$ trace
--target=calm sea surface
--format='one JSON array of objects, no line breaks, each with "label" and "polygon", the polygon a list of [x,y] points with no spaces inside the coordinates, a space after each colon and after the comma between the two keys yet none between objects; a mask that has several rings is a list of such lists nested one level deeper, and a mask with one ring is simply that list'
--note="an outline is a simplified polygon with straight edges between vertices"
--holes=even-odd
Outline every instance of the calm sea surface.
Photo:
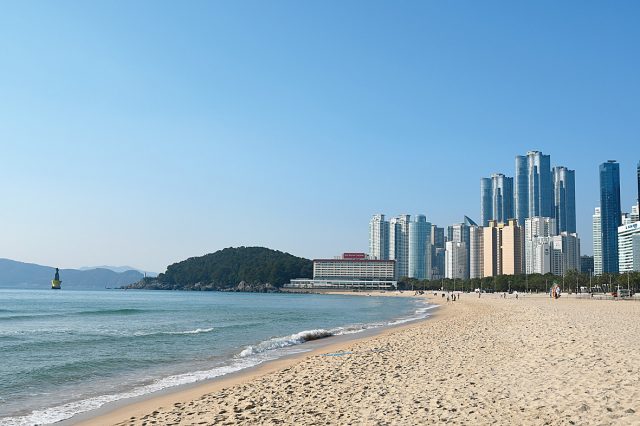
[{"label": "calm sea surface", "polygon": [[428,307],[422,302],[406,298],[279,294],[228,293],[213,292],[0,290],[0,425],[14,425],[52,423],[120,399],[142,395],[169,387],[220,376],[293,353],[308,350],[302,343],[319,338],[362,331],[427,316]]}]

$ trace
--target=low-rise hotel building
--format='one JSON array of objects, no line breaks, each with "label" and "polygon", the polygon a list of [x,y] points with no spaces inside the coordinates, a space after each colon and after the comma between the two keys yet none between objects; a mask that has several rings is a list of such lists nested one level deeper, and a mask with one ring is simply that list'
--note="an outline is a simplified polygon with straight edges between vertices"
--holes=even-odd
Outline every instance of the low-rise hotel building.
[{"label": "low-rise hotel building", "polygon": [[360,289],[364,290],[385,289],[397,289],[397,282],[395,278],[396,270],[395,271],[396,261],[390,260],[370,259],[365,253],[345,253],[336,259],[313,259],[313,279],[300,278],[291,280],[284,288],[305,289]]}]

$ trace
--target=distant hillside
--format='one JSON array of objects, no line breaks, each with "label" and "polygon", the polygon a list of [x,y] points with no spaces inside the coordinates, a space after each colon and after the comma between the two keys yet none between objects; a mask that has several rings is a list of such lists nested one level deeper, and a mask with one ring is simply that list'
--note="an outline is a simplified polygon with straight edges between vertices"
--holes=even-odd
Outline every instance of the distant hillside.
[{"label": "distant hillside", "polygon": [[[144,276],[138,271],[129,271],[118,273],[108,269],[98,268],[89,270],[61,269],[60,274],[63,289],[91,289],[118,288],[141,280]],[[56,268],[40,265],[20,262],[7,259],[0,259],[0,288],[21,288],[36,289],[49,288]]]},{"label": "distant hillside", "polygon": [[78,270],[83,271],[95,269],[107,269],[118,273],[130,271],[135,271],[139,272],[144,275],[145,274],[150,277],[155,277],[159,274],[155,272],[141,270],[141,269],[129,266],[118,266],[102,265],[97,266],[86,266],[78,268]]},{"label": "distant hillside", "polygon": [[261,247],[239,247],[225,249],[199,257],[195,257],[170,265],[165,273],[159,274],[157,278],[153,279],[148,278],[128,287],[131,288],[161,289],[178,290],[231,290],[268,291],[277,289],[293,278],[312,277],[312,262],[307,259],[297,257],[290,254]]}]

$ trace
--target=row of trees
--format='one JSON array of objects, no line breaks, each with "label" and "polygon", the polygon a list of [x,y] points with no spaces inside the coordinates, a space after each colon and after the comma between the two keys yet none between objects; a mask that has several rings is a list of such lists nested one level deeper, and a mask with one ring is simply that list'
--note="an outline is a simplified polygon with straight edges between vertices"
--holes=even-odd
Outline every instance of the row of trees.
[{"label": "row of trees", "polygon": [[560,286],[564,292],[613,292],[619,287],[628,288],[634,293],[640,290],[640,272],[613,274],[605,274],[595,277],[575,271],[569,271],[563,276],[558,276],[551,274],[537,274],[503,275],[498,276],[463,280],[459,279],[421,280],[405,277],[399,280],[399,288],[407,290],[435,290],[458,291],[472,291],[479,289],[489,292],[505,292],[509,291],[528,292],[547,292],[552,285],[556,284]]}]

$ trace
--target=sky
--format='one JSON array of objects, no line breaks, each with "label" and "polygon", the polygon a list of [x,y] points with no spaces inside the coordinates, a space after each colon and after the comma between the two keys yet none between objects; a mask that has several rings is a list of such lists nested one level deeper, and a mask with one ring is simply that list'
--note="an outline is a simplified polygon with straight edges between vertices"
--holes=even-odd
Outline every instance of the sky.
[{"label": "sky", "polygon": [[550,155],[552,164],[576,170],[577,223],[583,254],[592,254],[591,215],[599,204],[598,165],[612,158],[620,162],[623,210],[629,211],[637,196],[636,167],[640,157],[640,3],[636,1],[482,1],[317,1],[176,1],[2,2],[0,26],[0,257],[61,267],[125,264],[161,273],[169,264],[232,246],[264,246],[309,258],[330,257],[346,251],[368,251],[368,223],[372,214],[424,214],[439,227],[460,222],[464,214],[480,221],[480,178],[499,171],[513,177],[515,157],[534,149]]}]

